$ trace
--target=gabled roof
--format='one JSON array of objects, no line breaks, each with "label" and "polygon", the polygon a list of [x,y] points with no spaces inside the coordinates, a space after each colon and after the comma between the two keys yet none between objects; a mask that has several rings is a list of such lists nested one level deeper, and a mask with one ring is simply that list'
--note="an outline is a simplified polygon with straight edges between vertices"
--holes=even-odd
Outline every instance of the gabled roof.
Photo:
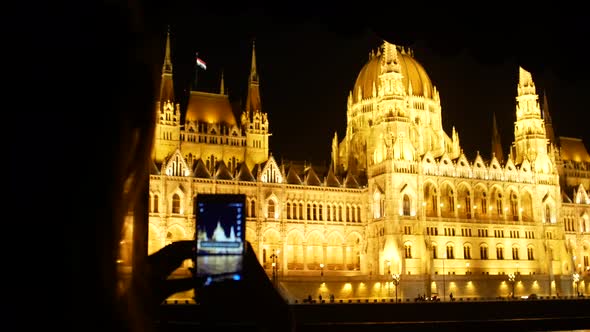
[{"label": "gabled roof", "polygon": [[311,165],[307,168],[307,169],[305,173],[305,183],[306,185],[315,186],[321,186],[321,182],[319,178]]},{"label": "gabled roof", "polygon": [[211,175],[207,169],[202,159],[200,157],[195,163],[193,170],[194,177],[199,178],[206,178],[210,179]]},{"label": "gabled roof", "polygon": [[335,175],[332,168],[331,166],[326,177],[325,178],[325,182],[326,186],[331,187],[341,187],[341,184],[337,177]]},{"label": "gabled roof", "polygon": [[293,184],[300,185],[303,183],[302,182],[295,169],[295,167],[289,166],[288,169],[286,177],[286,182],[289,184]]},{"label": "gabled roof", "polygon": [[354,175],[350,172],[349,172],[346,177],[345,181],[344,182],[344,187],[349,188],[359,188],[359,184]]},{"label": "gabled roof", "polygon": [[582,140],[577,138],[565,137],[559,137],[560,147],[560,155],[563,160],[570,160],[578,162],[590,162],[590,156]]},{"label": "gabled roof", "polygon": [[215,179],[226,180],[233,180],[233,177],[231,173],[225,164],[226,163],[222,160],[217,163],[217,164],[215,176]]},{"label": "gabled roof", "polygon": [[150,167],[150,175],[160,175],[160,168],[162,165],[161,163],[157,163],[153,160],[151,160]]},{"label": "gabled roof", "polygon": [[245,162],[242,162],[239,166],[239,170],[235,178],[239,181],[244,181],[255,182],[255,178],[254,177],[248,168]]},{"label": "gabled roof", "polygon": [[562,201],[566,203],[573,203],[573,202],[570,198],[565,191],[566,190],[562,190],[561,193]]}]

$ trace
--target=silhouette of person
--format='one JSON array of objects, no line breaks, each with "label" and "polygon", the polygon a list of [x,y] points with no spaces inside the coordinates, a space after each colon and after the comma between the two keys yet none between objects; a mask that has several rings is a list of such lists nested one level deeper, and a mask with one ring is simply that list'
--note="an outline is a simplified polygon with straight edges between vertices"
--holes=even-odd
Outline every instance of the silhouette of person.
[{"label": "silhouette of person", "polygon": [[[45,234],[41,241],[36,242],[28,259],[35,258],[35,282],[38,302],[31,306],[42,308],[56,307],[62,313],[50,316],[45,310],[38,310],[40,316],[47,313],[49,319],[36,319],[44,323],[56,322],[58,330],[95,331],[156,331],[161,301],[173,293],[195,287],[195,281],[191,278],[168,280],[168,275],[192,255],[192,241],[173,242],[152,255],[147,255],[148,223],[148,185],[155,125],[155,98],[161,75],[166,22],[160,22],[161,3],[130,1],[81,2],[70,8],[83,9],[74,13],[63,10],[55,16],[46,15],[47,25],[39,32],[46,57],[42,68],[37,72],[39,93],[34,99],[45,107],[30,107],[30,129],[36,133],[28,145],[35,141],[46,145],[35,149],[35,160],[44,164],[44,174],[28,186],[23,179],[18,185],[24,188],[36,188],[37,203],[34,209],[28,199],[23,199],[19,210],[30,212],[42,232],[52,229],[65,240]],[[257,261],[252,250],[248,250],[245,259],[244,283],[228,285],[234,291],[231,296],[220,285],[196,288],[204,307],[217,309],[221,297],[225,300],[225,315],[245,316],[247,311],[271,314],[262,321],[259,314],[249,318],[274,331],[289,327],[288,305],[277,294]],[[133,237],[123,245],[132,248],[132,267],[126,280],[119,262],[125,222],[133,218]],[[39,162],[18,169],[19,173],[39,174]],[[53,222],[47,211],[59,211],[59,222]],[[59,299],[65,299],[66,304],[61,308],[54,303]],[[60,283],[52,283],[45,279],[53,276]],[[32,196],[23,191],[23,198]],[[52,105],[63,105],[55,110]],[[69,7],[59,4],[58,9]]]}]

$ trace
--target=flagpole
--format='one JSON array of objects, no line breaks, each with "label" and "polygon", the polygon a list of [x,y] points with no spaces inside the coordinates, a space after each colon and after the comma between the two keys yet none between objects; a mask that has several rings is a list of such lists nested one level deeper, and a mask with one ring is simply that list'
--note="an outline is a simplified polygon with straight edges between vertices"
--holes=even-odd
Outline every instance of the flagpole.
[{"label": "flagpole", "polygon": [[195,80],[193,83],[193,91],[197,91],[197,83],[199,76],[199,65],[198,61],[199,57],[199,52],[196,52],[195,55],[195,65],[196,63],[195,70]]}]

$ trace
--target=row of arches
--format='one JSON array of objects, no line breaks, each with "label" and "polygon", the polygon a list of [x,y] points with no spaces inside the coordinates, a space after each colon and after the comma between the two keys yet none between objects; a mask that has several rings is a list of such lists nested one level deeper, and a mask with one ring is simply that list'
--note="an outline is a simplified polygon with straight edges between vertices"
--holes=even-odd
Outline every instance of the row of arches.
[{"label": "row of arches", "polygon": [[[354,232],[344,235],[340,232],[334,231],[327,235],[319,231],[312,231],[304,236],[303,232],[298,230],[291,230],[282,242],[280,232],[274,229],[269,229],[263,233],[261,241],[261,252],[259,252],[259,259],[265,268],[270,267],[270,255],[279,253],[279,257],[286,261],[287,270],[317,270],[323,268],[327,270],[360,270],[361,240],[360,233]],[[247,232],[246,237],[255,235]]]},{"label": "row of arches", "polygon": [[[532,221],[534,216],[533,209],[534,204],[531,193],[527,190],[523,190],[519,193],[514,189],[510,189],[506,192],[497,186],[493,186],[489,190],[482,184],[478,185],[473,188],[465,184],[461,184],[456,188],[447,182],[443,183],[440,187],[429,181],[424,184],[424,199],[423,206],[427,217],[456,217],[468,219],[475,218],[505,219],[516,221]],[[550,222],[554,221],[552,203],[548,201],[545,204],[545,208],[543,213],[544,221]]]},{"label": "row of arches", "polygon": [[[486,260],[491,259],[502,260],[506,259],[519,260],[523,259],[530,260],[535,260],[535,249],[534,245],[530,244],[526,246],[526,257],[524,252],[522,252],[521,246],[517,244],[511,246],[511,251],[507,253],[504,244],[497,244],[495,247],[495,253],[491,253],[488,244],[484,243],[479,245],[479,252],[475,252],[471,243],[465,243],[461,246],[462,250],[458,251],[455,244],[451,242],[440,248],[436,241],[430,244],[431,258],[438,259],[438,258],[451,259],[477,259]],[[411,243],[405,243],[407,253],[407,246],[411,247]]]},{"label": "row of arches", "polygon": [[[352,222],[362,222],[361,205],[345,203],[331,203],[309,202],[305,203],[301,201],[286,201],[284,218],[292,220],[327,221]],[[277,219],[281,218],[281,207],[277,198],[273,196],[265,201],[265,206],[262,212],[264,216],[269,219]],[[255,199],[249,199],[247,206],[247,217],[257,217],[257,204]]]}]

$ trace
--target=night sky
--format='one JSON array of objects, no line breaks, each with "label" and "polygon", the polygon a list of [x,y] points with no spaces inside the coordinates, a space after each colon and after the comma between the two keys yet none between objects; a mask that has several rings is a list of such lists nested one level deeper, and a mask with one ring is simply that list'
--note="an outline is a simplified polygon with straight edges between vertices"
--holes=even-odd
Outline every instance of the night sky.
[{"label": "night sky", "polygon": [[489,157],[493,115],[495,111],[505,153],[513,140],[519,64],[532,73],[541,101],[545,90],[556,135],[584,138],[587,146],[590,142],[588,122],[580,119],[590,109],[585,102],[589,88],[583,41],[589,27],[572,14],[565,18],[549,11],[530,13],[526,16],[506,15],[492,19],[492,15],[463,21],[443,15],[421,27],[409,16],[394,21],[373,11],[374,21],[362,9],[357,15],[365,18],[359,21],[354,11],[331,15],[322,11],[312,14],[300,10],[282,11],[271,8],[238,8],[229,11],[214,7],[197,10],[196,6],[170,6],[168,17],[160,20],[162,48],[165,40],[166,25],[170,24],[176,89],[183,107],[194,76],[194,52],[207,63],[207,71],[199,71],[198,90],[218,93],[222,69],[231,101],[245,101],[250,63],[252,39],[256,39],[256,52],[263,111],[268,113],[272,135],[270,139],[271,151],[277,159],[306,160],[316,164],[327,164],[330,160],[331,139],[336,131],[340,141],[345,134],[347,97],[371,49],[376,49],[384,38],[393,43],[413,48],[416,59],[423,65],[441,95],[443,126],[449,137],[453,126],[458,131],[462,147],[469,158],[473,158],[478,149],[484,158]]}]

